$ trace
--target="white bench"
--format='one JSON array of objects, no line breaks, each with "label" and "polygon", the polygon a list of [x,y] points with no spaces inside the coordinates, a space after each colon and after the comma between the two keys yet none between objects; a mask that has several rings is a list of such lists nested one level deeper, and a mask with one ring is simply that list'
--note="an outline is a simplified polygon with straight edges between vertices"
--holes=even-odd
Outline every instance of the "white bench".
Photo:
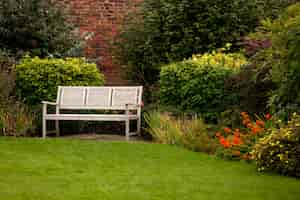
[{"label": "white bench", "polygon": [[[55,122],[56,135],[59,136],[59,120],[70,120],[93,121],[125,121],[126,131],[126,138],[128,141],[130,136],[139,134],[141,127],[141,118],[142,90],[143,90],[142,86],[136,87],[72,87],[58,86],[57,99],[55,103],[43,101],[43,138],[46,138],[47,132],[46,120],[54,120]],[[89,110],[118,111],[122,114],[63,114],[60,110]],[[130,120],[137,120],[137,132],[130,132]],[[56,106],[56,112],[50,115],[47,111],[47,105],[51,105]]]}]

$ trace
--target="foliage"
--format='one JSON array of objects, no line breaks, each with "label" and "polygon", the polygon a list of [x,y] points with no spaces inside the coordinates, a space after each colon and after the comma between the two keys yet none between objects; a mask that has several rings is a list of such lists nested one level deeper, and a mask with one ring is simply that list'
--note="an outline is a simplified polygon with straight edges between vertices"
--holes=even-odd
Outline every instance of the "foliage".
[{"label": "foliage", "polygon": [[300,108],[300,94],[299,96],[300,88],[300,37],[299,33],[300,27],[300,3],[293,6],[289,7],[283,15],[276,21],[270,24],[267,22],[264,24],[269,27],[272,33],[271,38],[272,44],[272,48],[270,49],[273,59],[271,72],[272,80],[278,85],[278,89],[274,91],[269,103],[274,107],[279,109],[286,106],[293,104],[299,108]]},{"label": "foliage", "polygon": [[215,121],[220,112],[225,110],[226,105],[231,104],[236,100],[234,93],[226,93],[224,87],[225,79],[238,71],[240,64],[246,63],[246,60],[239,54],[227,54],[219,52],[217,53],[207,54],[195,56],[191,59],[180,62],[172,63],[166,66],[163,66],[160,75],[160,98],[161,104],[176,107],[184,111],[191,111],[200,113],[206,120]]},{"label": "foliage", "polygon": [[9,1],[0,1],[0,48],[10,49],[15,54],[29,52],[33,55],[40,56],[46,56],[50,54],[63,55],[76,44],[77,37],[76,37],[72,26],[67,19],[67,15],[64,10],[61,9],[61,6],[57,5],[57,1],[49,0],[9,0]]},{"label": "foliage", "polygon": [[275,125],[270,114],[266,114],[263,119],[256,116],[256,120],[251,119],[250,115],[245,112],[241,112],[241,118],[243,126],[242,129],[236,128],[234,130],[228,127],[223,128],[223,130],[216,133],[216,137],[218,138],[219,142],[219,146],[218,150],[217,155],[227,159],[242,159],[248,161],[252,159],[250,154],[252,150],[258,139],[262,137],[267,133],[268,133],[269,129],[274,127]]},{"label": "foliage", "polygon": [[206,53],[192,56],[192,60],[196,62],[199,65],[206,65],[208,64],[214,66],[221,66],[228,69],[232,70],[233,69],[237,71],[239,71],[241,66],[247,64],[247,60],[242,53],[225,53],[226,51],[230,51],[231,45],[230,43],[227,43],[225,48],[221,48],[216,51],[212,51],[211,53]]},{"label": "foliage", "polygon": [[251,113],[262,113],[268,111],[267,103],[270,95],[270,91],[275,88],[273,81],[269,77],[270,73],[268,68],[264,68],[264,70],[260,70],[260,67],[256,63],[252,62],[251,64],[243,66],[240,71],[240,72],[229,77],[225,81],[225,89],[226,93],[233,93],[237,95],[238,102],[231,105],[227,105],[233,110],[245,111]]},{"label": "foliage", "polygon": [[20,102],[16,102],[13,104],[7,105],[6,109],[0,108],[0,126],[2,130],[3,135],[8,136],[8,135],[19,136],[27,136],[30,131],[32,133],[35,127],[34,125],[35,115],[28,107]]},{"label": "foliage", "polygon": [[0,107],[5,107],[9,102],[13,101],[15,97],[13,95],[15,88],[15,75],[12,71],[12,73],[4,72],[0,72]]},{"label": "foliage", "polygon": [[278,19],[272,21],[268,19],[263,21],[262,26],[258,32],[251,36],[260,39],[262,38],[270,41],[271,47],[261,51],[254,57],[254,61],[259,67],[259,71],[269,71],[270,75],[266,77],[274,83],[276,87],[272,91],[271,96],[269,99],[269,105],[274,112],[287,116],[294,110],[298,110],[300,103],[300,74],[300,38],[299,34],[300,26],[300,3],[296,3],[286,9]]},{"label": "foliage", "polygon": [[282,11],[284,9],[290,5],[295,3],[299,0],[264,0],[260,1],[260,3],[262,6],[264,12],[263,15],[263,19],[266,18],[268,18],[273,19],[278,17]]},{"label": "foliage", "polygon": [[16,61],[14,57],[9,51],[2,49],[0,49],[0,73],[3,72],[8,72],[12,70],[15,66]]},{"label": "foliage", "polygon": [[54,100],[57,95],[57,87],[65,85],[72,86],[87,86],[85,85],[96,86],[103,85],[104,81],[104,77],[98,70],[95,64],[87,63],[84,58],[73,58],[59,59],[49,58],[41,59],[37,57],[33,58],[27,56],[23,58],[20,64],[16,65],[17,78],[16,82],[17,86],[17,90],[20,95],[25,101],[27,103],[32,105],[39,104],[43,100]]},{"label": "foliage", "polygon": [[300,116],[295,113],[292,118],[287,125],[278,129],[274,129],[271,134],[266,136],[259,141],[255,146],[253,151],[253,155],[257,165],[259,171],[273,171],[277,172],[281,174],[293,176],[300,177]]},{"label": "foliage", "polygon": [[208,128],[206,124],[200,119],[189,119],[191,120],[183,119],[175,119],[167,114],[162,114],[158,112],[153,112],[144,115],[145,120],[148,125],[146,131],[150,133],[154,139],[156,141],[160,143],[167,144],[182,146],[186,148],[194,151],[198,151],[210,153],[214,153],[216,145],[213,139],[209,136],[208,132]]},{"label": "foliage", "polygon": [[245,54],[250,57],[255,55],[258,52],[263,49],[265,49],[271,47],[271,41],[267,39],[264,38],[262,39],[247,37],[245,37],[243,43],[243,44],[245,47]]},{"label": "foliage", "polygon": [[127,67],[129,74],[132,78],[145,83],[152,83],[158,80],[159,66],[162,64],[182,60],[190,57],[194,54],[203,53],[222,47],[228,42],[232,43],[236,46],[241,37],[252,31],[259,25],[259,21],[267,16],[274,17],[279,10],[288,4],[291,0],[253,0],[249,1],[245,0],[195,0],[191,1],[185,0],[146,0],[125,19],[124,25],[119,36],[115,41],[116,47],[116,55],[123,65]]},{"label": "foliage", "polygon": [[33,122],[35,117],[34,113],[28,109],[28,107],[21,102],[17,100],[18,99],[14,96],[15,86],[15,79],[14,72],[6,73],[8,72],[2,72],[0,75],[0,133],[4,135],[11,135],[18,136],[22,135],[25,136],[29,132],[33,130],[34,126]]},{"label": "foliage", "polygon": [[[243,43],[245,46],[245,54],[251,58],[251,64],[242,68],[240,73],[230,77],[226,81],[226,85],[225,87],[228,92],[233,92],[238,95],[239,103],[235,105],[237,109],[253,113],[265,112],[263,111],[269,110],[268,105],[268,101],[272,90],[276,89],[276,85],[272,79],[270,71],[274,65],[274,58],[270,55],[277,52],[278,48],[271,53],[270,49],[272,46],[271,34],[267,31],[267,27],[261,27],[259,32],[250,35],[244,39]],[[280,63],[279,58],[275,59]]]}]

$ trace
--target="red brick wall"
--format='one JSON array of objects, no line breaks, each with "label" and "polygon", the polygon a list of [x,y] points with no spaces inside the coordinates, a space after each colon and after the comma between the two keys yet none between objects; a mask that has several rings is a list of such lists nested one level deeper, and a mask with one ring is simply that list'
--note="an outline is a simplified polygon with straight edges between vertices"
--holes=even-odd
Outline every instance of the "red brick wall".
[{"label": "red brick wall", "polygon": [[87,57],[95,59],[100,59],[97,63],[100,70],[104,73],[106,81],[106,85],[125,85],[130,83],[124,79],[120,66],[114,63],[110,51],[110,45],[111,38],[117,34],[119,26],[122,20],[122,16],[133,6],[133,0],[62,0],[68,9],[71,16],[71,20],[79,29],[80,34],[82,35],[87,32],[91,32],[95,34],[93,36],[87,43],[87,48],[85,49],[85,53]]}]

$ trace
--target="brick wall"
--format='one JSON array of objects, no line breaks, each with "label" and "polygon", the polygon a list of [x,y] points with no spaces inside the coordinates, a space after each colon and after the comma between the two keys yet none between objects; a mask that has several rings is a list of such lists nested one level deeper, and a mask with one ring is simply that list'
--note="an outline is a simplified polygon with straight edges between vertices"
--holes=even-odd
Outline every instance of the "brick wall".
[{"label": "brick wall", "polygon": [[129,81],[125,80],[122,74],[121,68],[113,62],[112,56],[110,52],[110,45],[111,38],[117,34],[119,26],[125,13],[134,5],[135,0],[67,0],[63,0],[64,5],[67,7],[71,16],[71,20],[79,29],[81,35],[84,35],[84,33],[90,32],[94,33],[93,37],[87,42],[87,46],[85,50],[86,56],[90,58],[97,59],[97,63],[100,70],[104,73],[106,81],[106,85],[123,85],[130,84]]}]

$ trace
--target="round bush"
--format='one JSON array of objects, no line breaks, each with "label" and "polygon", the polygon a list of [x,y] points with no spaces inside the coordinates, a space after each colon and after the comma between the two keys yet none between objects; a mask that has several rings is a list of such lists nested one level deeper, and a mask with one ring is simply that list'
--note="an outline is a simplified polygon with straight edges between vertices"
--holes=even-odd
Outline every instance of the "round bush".
[{"label": "round bush", "polygon": [[[192,59],[174,63],[162,67],[160,75],[160,100],[163,105],[176,107],[184,111],[191,111],[199,113],[207,120],[214,121],[220,112],[224,111],[227,104],[235,99],[234,94],[226,94],[224,87],[225,78],[235,73],[240,68],[237,66],[247,62],[240,54],[233,54],[213,53],[212,55],[208,54],[193,57]],[[234,56],[237,62],[232,62]]]},{"label": "round bush", "polygon": [[263,138],[256,144],[252,153],[257,165],[259,171],[274,171],[286,175],[300,177],[300,116],[295,114],[285,127],[279,129],[275,129],[271,134]]},{"label": "round bush", "polygon": [[41,59],[37,57],[33,58],[27,56],[23,58],[21,62],[16,67],[17,78],[16,79],[16,84],[18,92],[23,99],[24,99],[26,103],[34,105],[34,104],[38,104],[43,100],[55,100],[57,93],[57,87],[62,85],[69,86],[99,86],[103,85],[104,81],[104,77],[98,70],[95,64],[89,63],[88,64],[84,58],[71,58],[61,59],[49,58]]}]

